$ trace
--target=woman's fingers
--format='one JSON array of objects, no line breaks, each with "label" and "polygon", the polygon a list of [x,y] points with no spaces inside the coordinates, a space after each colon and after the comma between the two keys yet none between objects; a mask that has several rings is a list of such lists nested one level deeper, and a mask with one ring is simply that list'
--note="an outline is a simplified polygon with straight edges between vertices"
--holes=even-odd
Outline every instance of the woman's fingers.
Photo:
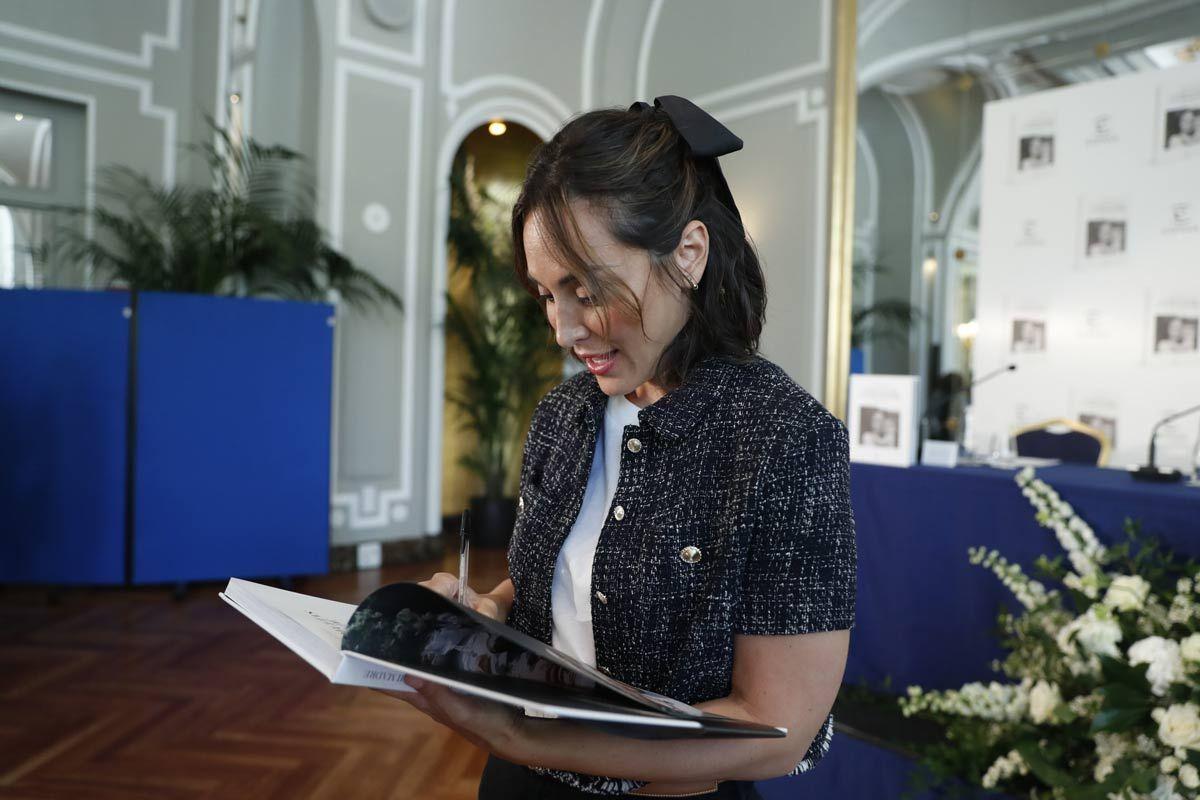
[{"label": "woman's fingers", "polygon": [[477,611],[493,619],[500,620],[500,614],[498,604],[492,599],[484,595],[477,595],[474,600],[472,607]]},{"label": "woman's fingers", "polygon": [[420,693],[415,691],[407,692],[399,692],[383,689],[375,689],[378,691],[391,697],[405,702],[413,706],[424,713],[429,713],[429,705],[427,701]]},{"label": "woman's fingers", "polygon": [[437,572],[429,579],[418,582],[418,585],[424,586],[452,599],[456,599],[459,583],[457,577],[445,572]]}]

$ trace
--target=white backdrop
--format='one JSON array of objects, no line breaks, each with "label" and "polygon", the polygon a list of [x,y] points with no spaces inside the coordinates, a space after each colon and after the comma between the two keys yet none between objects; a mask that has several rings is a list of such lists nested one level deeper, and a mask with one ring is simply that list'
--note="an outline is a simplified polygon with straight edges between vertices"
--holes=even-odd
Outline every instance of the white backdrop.
[{"label": "white backdrop", "polygon": [[[1111,428],[1115,446],[1110,465],[1120,467],[1143,461],[1153,422],[1200,400],[1200,64],[1077,85],[985,105],[978,301],[979,330],[972,353],[976,377],[1012,362],[1019,368],[974,389],[972,447],[983,449],[1018,425],[1061,416]],[[1159,464],[1183,467],[1200,431],[1200,418],[1191,417],[1163,428],[1158,437]]]}]

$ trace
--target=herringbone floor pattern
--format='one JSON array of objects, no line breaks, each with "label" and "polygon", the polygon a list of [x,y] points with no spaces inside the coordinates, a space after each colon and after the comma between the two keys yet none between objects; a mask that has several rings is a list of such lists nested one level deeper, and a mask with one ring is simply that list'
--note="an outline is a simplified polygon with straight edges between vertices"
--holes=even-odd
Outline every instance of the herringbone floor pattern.
[{"label": "herringbone floor pattern", "polygon": [[[474,797],[486,754],[403,702],[374,691],[335,686],[216,597],[220,584],[193,585],[183,601],[173,600],[168,589],[70,589],[52,604],[45,590],[8,588],[0,592],[0,798],[83,798],[87,800],[142,798],[284,798],[465,800]],[[377,586],[398,580],[421,579],[440,569],[455,570],[449,561],[302,580],[294,588],[305,593],[356,603]],[[490,588],[504,572],[503,551],[478,551],[472,555],[472,586]]]}]

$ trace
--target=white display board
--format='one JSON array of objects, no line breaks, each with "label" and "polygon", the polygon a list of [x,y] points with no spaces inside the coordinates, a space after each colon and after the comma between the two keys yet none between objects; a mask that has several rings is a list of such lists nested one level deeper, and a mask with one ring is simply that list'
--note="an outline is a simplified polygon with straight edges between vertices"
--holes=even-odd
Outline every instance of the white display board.
[{"label": "white display board", "polygon": [[[1071,417],[1108,430],[1115,444],[1110,466],[1124,466],[1144,460],[1152,424],[1167,415],[1200,402],[1200,64],[1092,82],[985,105],[977,328],[973,353],[973,372],[979,376],[1011,362],[1019,368],[976,388],[973,399],[973,441],[966,444],[976,449],[1019,426],[1053,417]],[[1200,430],[1200,422],[1194,416],[1162,428],[1158,438],[1159,464],[1184,467]]]},{"label": "white display board", "polygon": [[916,459],[919,425],[919,376],[852,374],[850,380],[848,402],[848,414],[850,445],[850,459],[854,461],[904,467],[913,465]]}]

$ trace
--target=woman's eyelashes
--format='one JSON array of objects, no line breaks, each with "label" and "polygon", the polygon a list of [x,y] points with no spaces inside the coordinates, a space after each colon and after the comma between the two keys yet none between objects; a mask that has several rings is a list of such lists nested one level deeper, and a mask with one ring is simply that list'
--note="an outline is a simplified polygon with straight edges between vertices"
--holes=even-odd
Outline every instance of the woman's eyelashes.
[{"label": "woman's eyelashes", "polygon": [[[545,304],[554,302],[554,297],[550,294],[538,294],[537,297],[539,302]],[[581,296],[577,295],[576,298],[580,303],[582,305],[589,307],[593,305],[591,297],[585,296]]]}]

